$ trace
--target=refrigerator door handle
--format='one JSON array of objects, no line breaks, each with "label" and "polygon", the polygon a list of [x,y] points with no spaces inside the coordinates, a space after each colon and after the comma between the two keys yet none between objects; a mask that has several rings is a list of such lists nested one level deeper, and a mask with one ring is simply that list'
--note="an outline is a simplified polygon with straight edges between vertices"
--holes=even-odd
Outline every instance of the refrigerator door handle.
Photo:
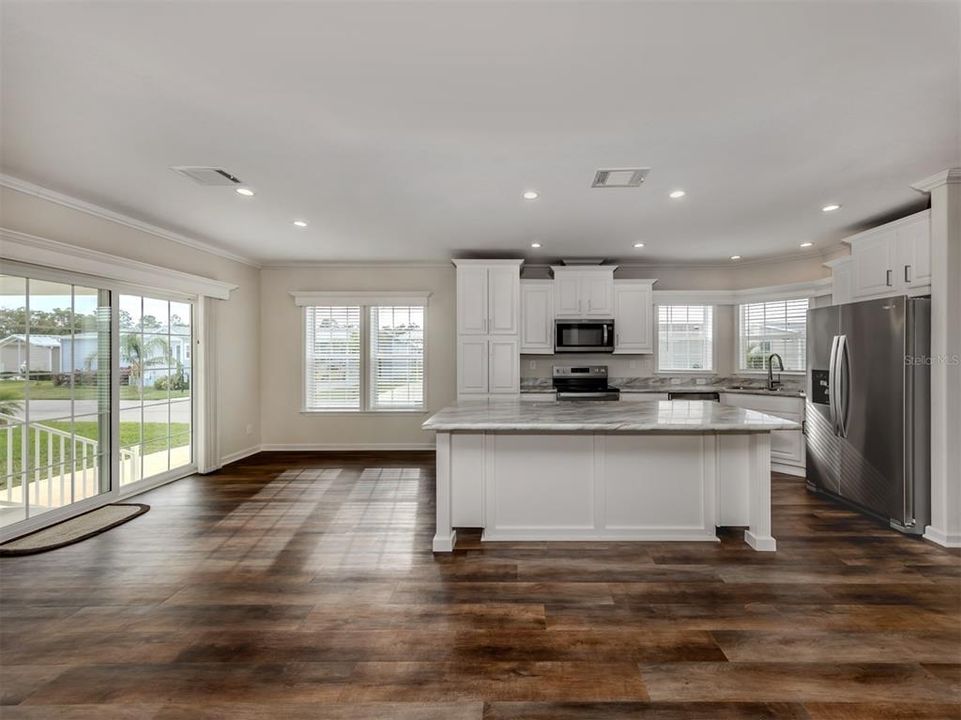
[{"label": "refrigerator door handle", "polygon": [[838,392],[839,437],[847,438],[850,403],[850,362],[846,335],[840,335],[838,346],[838,374],[840,382]]},{"label": "refrigerator door handle", "polygon": [[837,395],[837,367],[839,336],[835,335],[833,338],[830,355],[828,385],[829,415],[832,427],[832,432],[838,436],[838,418]]}]

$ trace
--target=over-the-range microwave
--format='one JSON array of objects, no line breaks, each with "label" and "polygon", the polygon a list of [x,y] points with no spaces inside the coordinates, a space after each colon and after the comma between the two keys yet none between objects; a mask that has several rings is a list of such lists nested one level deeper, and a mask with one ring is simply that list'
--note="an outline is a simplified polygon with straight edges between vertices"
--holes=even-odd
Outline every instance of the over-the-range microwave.
[{"label": "over-the-range microwave", "polygon": [[612,353],[614,349],[615,336],[613,319],[598,320],[590,319],[557,319],[555,323],[555,353]]}]

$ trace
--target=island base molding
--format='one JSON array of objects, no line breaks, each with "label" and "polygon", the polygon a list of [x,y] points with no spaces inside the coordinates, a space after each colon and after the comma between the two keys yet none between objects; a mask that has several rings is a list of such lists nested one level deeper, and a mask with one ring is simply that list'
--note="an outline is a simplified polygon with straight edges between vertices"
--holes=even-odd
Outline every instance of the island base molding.
[{"label": "island base molding", "polygon": [[457,527],[483,528],[482,541],[717,541],[716,526],[746,527],[745,542],[757,551],[774,551],[777,543],[771,535],[770,436],[765,432],[598,433],[438,432],[436,438],[437,468],[437,527],[432,549],[436,552],[451,552],[455,546]]}]

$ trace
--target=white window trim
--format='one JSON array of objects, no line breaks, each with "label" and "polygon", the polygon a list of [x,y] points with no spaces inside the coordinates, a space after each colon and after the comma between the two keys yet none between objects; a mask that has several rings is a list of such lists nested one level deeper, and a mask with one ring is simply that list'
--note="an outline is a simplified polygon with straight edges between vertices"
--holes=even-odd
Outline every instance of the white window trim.
[{"label": "white window trim", "polygon": [[[654,320],[654,374],[665,376],[685,375],[690,376],[714,376],[718,375],[717,306],[712,303],[704,302],[662,302],[654,306],[653,316]],[[712,369],[690,370],[660,370],[659,365],[659,332],[658,311],[659,305],[695,305],[711,307],[712,346],[711,351],[711,356]]]},{"label": "white window trim", "polygon": [[[780,297],[765,297],[761,299],[745,299],[734,306],[734,354],[732,366],[736,376],[750,376],[767,377],[767,370],[741,369],[741,305],[753,303],[786,301],[800,299],[807,297],[810,310],[813,306],[814,296],[805,296],[789,295]],[[775,374],[800,377],[806,377],[808,368],[804,370],[786,370]]]},{"label": "white window trim", "polygon": [[[290,291],[297,306],[301,308],[300,397],[300,414],[311,415],[356,417],[361,416],[424,415],[429,412],[429,384],[428,349],[429,309],[428,304],[429,292],[385,292],[375,293]],[[330,306],[335,307],[360,306],[361,356],[360,389],[361,407],[356,410],[337,408],[308,408],[306,404],[307,385],[306,380],[306,308],[313,306]],[[369,316],[370,306],[424,306],[423,393],[422,406],[415,408],[396,408],[374,409],[370,407],[369,389],[370,385],[370,345]],[[364,302],[354,302],[362,298]]]}]

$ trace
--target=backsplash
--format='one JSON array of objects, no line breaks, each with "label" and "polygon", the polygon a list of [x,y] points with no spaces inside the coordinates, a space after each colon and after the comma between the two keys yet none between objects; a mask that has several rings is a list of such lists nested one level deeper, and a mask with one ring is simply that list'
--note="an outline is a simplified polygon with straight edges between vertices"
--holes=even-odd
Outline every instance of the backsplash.
[{"label": "backsplash", "polygon": [[[607,365],[609,377],[642,377],[654,374],[654,356],[650,354],[644,355],[586,354],[569,353],[558,355],[521,355],[521,378],[551,378],[553,365]],[[531,368],[531,362],[535,362],[535,367]]]},{"label": "backsplash", "polygon": [[[623,390],[640,390],[645,389],[666,391],[678,387],[702,387],[706,390],[728,388],[735,385],[747,389],[765,389],[767,381],[766,377],[754,375],[746,376],[694,375],[687,374],[671,376],[667,375],[645,376],[622,376],[610,375],[608,384]],[[552,379],[548,377],[521,377],[521,391],[529,391],[552,388]],[[804,375],[781,375],[781,382],[785,392],[804,392],[806,379]]]}]

